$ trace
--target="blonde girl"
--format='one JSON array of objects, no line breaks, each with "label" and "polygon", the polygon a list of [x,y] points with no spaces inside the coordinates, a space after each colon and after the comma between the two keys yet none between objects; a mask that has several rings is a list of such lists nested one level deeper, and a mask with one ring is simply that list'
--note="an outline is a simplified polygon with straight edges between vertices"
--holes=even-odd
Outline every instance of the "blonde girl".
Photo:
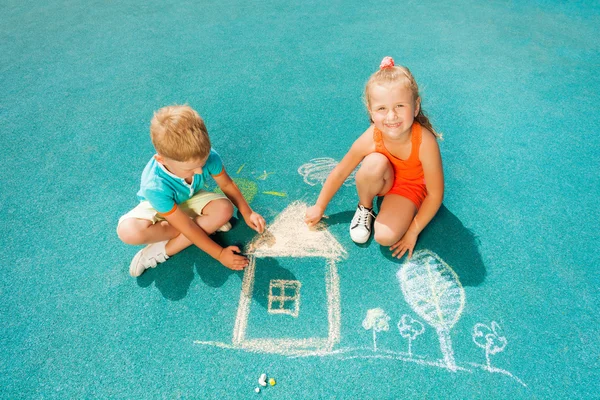
[{"label": "blonde girl", "polygon": [[[366,243],[373,229],[375,241],[383,246],[389,246],[394,257],[400,258],[406,253],[411,257],[419,234],[436,214],[443,200],[444,182],[441,157],[437,140],[440,136],[434,129],[422,110],[418,86],[408,68],[394,65],[392,57],[386,57],[381,61],[380,69],[371,76],[365,87],[365,102],[372,124],[353,144],[342,160],[332,171],[325,182],[315,205],[308,209],[304,221],[310,226],[316,224],[322,217],[329,202],[345,180],[360,163],[355,179],[359,200],[355,214],[350,225],[350,236],[355,243]],[[376,196],[384,196],[379,213],[376,217],[373,212],[373,201]]]}]

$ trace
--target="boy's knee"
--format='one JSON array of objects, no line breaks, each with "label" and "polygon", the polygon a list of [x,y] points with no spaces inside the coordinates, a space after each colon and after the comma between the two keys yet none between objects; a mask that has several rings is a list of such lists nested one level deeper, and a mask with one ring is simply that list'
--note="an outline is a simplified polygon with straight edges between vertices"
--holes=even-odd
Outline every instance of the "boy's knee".
[{"label": "boy's knee", "polygon": [[217,199],[219,200],[214,200],[209,203],[210,209],[205,211],[209,212],[205,215],[210,215],[216,217],[224,223],[230,220],[233,215],[234,208],[232,203],[227,199]]},{"label": "boy's knee", "polygon": [[143,244],[143,241],[137,227],[134,219],[125,219],[117,228],[117,234],[120,240],[126,244],[135,245]]}]

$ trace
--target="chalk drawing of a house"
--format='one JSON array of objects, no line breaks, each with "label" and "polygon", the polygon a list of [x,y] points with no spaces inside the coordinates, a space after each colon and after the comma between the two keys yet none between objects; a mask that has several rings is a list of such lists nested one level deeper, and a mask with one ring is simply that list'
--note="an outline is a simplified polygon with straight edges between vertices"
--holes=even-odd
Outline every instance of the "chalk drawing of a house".
[{"label": "chalk drawing of a house", "polygon": [[[346,254],[341,245],[323,225],[313,228],[308,228],[303,220],[307,205],[295,201],[283,211],[268,228],[268,232],[258,236],[250,243],[248,254],[250,262],[244,273],[238,309],[233,334],[233,347],[253,351],[292,355],[314,355],[330,353],[335,345],[340,342],[340,328],[341,324],[339,279],[336,262]],[[261,292],[268,301],[264,307],[250,306],[258,284],[263,286]],[[268,328],[249,331],[249,323],[252,319],[252,313],[263,313],[255,319],[262,322],[257,324]],[[315,282],[314,275],[323,275],[323,280]],[[315,314],[320,314],[325,321],[315,320]],[[278,266],[281,264],[290,267],[294,272]],[[322,304],[308,305],[316,299]],[[319,326],[321,330],[314,331],[314,325]],[[261,278],[257,283],[257,270]],[[303,297],[304,290],[309,294]],[[305,319],[298,322],[299,316]],[[269,269],[269,265],[278,267]],[[310,278],[303,281],[303,277]]]}]

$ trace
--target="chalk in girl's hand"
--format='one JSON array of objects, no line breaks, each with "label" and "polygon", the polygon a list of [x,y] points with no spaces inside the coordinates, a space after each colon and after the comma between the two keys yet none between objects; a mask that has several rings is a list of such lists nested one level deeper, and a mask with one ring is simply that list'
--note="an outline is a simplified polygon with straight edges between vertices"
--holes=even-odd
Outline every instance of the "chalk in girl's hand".
[{"label": "chalk in girl's hand", "polygon": [[253,390],[257,393],[260,393],[260,389],[261,388],[257,387]]},{"label": "chalk in girl's hand", "polygon": [[269,384],[272,386],[273,386],[277,383],[276,382],[274,378],[270,378],[269,380]]},{"label": "chalk in girl's hand", "polygon": [[267,386],[267,382],[266,381],[267,377],[265,373],[263,373],[260,377],[258,381],[259,384],[264,387]]}]

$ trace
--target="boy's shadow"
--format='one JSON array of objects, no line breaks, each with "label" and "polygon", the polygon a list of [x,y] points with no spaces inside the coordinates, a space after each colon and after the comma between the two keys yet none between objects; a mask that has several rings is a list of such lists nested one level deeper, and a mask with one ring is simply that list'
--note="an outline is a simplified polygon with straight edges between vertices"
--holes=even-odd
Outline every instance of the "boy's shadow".
[{"label": "boy's shadow", "polygon": [[[263,308],[267,309],[270,292],[270,282],[275,279],[278,280],[295,281],[297,280],[294,274],[290,271],[280,266],[278,262],[275,258],[268,257],[264,258],[256,259],[256,265],[252,295],[252,296]],[[273,295],[284,295],[284,293],[273,293]]]},{"label": "boy's shadow", "polygon": [[[486,274],[486,269],[479,251],[479,240],[474,233],[463,225],[461,221],[442,204],[436,215],[419,236],[414,251],[425,249],[432,251],[440,257],[454,270],[463,286],[477,286],[484,281]],[[391,256],[391,252],[388,247],[381,246],[381,252],[387,258],[396,262],[401,261]],[[407,260],[404,255],[401,262]]]},{"label": "boy's shadow", "polygon": [[[194,267],[200,278],[206,285],[214,288],[221,287],[232,275],[236,275],[242,280],[244,270],[238,271],[230,270],[196,247],[192,245],[164,263],[159,265],[155,268],[149,269],[137,279],[138,286],[147,287],[154,282],[156,287],[166,299],[177,301],[185,297],[194,278]],[[244,241],[241,237],[251,236],[253,231],[248,228],[244,229],[245,224],[241,226],[236,232],[218,233],[211,237],[222,246],[237,245],[243,252],[243,247],[239,243]],[[231,222],[235,227],[238,223],[235,218]]]}]

